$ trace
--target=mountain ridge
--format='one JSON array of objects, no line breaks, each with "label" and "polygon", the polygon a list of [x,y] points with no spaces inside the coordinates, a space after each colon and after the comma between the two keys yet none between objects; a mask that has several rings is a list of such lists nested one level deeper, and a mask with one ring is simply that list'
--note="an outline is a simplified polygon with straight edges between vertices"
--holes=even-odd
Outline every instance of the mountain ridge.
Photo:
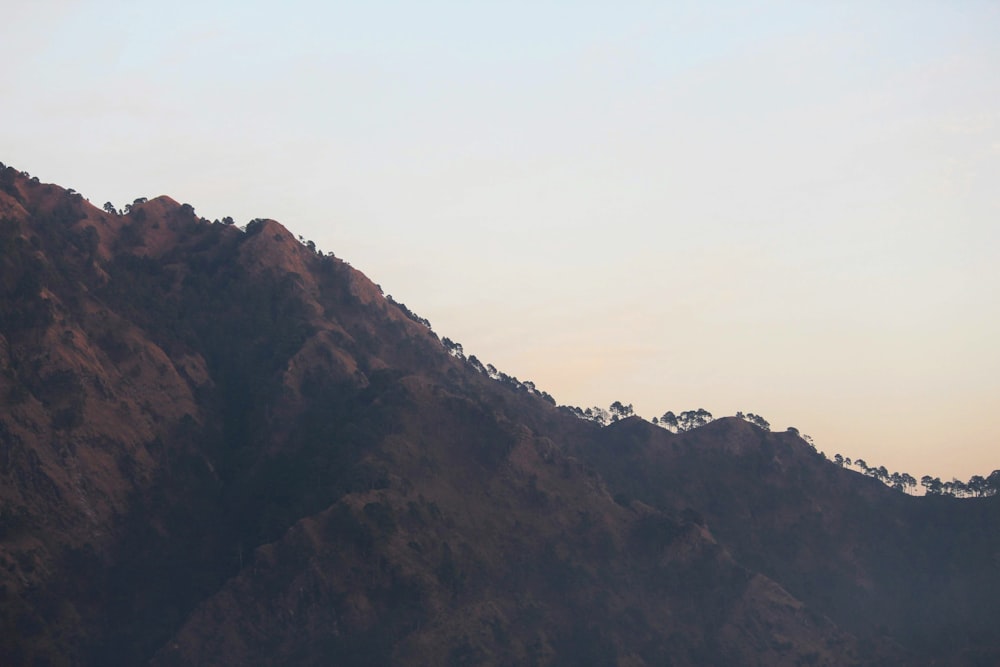
[{"label": "mountain ridge", "polygon": [[[981,631],[999,616],[985,592],[966,605],[943,597],[951,586],[969,596],[997,581],[991,558],[999,552],[995,500],[912,499],[826,461],[793,433],[769,433],[741,420],[723,419],[679,435],[631,418],[603,428],[569,414],[518,382],[498,382],[455,355],[404,306],[388,300],[371,280],[336,257],[318,255],[274,220],[253,220],[245,230],[199,219],[192,208],[167,197],[135,202],[124,215],[90,206],[80,195],[0,168],[0,396],[8,397],[0,411],[0,586],[0,656],[6,664],[551,664],[928,664],[970,665],[1000,655],[997,644]],[[956,632],[941,614],[907,615],[904,610],[930,601],[970,626]],[[962,553],[936,553],[940,543],[914,532],[931,518],[944,541],[963,545]],[[873,547],[865,550],[847,527],[866,511],[875,516],[860,530]],[[859,614],[848,598],[858,591],[876,613]],[[933,588],[918,590],[941,564],[949,570]],[[882,559],[885,536],[901,543]],[[898,567],[899,559],[915,555],[920,567]],[[907,581],[917,590],[899,603]]]}]

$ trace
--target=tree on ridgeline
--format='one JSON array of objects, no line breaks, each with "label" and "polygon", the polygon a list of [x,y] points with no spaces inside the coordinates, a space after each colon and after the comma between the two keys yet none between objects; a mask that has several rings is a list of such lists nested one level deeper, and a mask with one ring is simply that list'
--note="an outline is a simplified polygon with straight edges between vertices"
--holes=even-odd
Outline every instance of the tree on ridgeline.
[{"label": "tree on ridgeline", "polygon": [[486,367],[485,367],[475,355],[470,355],[467,360],[470,365],[478,372],[482,374],[488,374]]},{"label": "tree on ridgeline", "polygon": [[942,495],[946,495],[954,497],[964,497],[969,494],[966,484],[960,480],[953,478],[951,481],[942,483]]},{"label": "tree on ridgeline", "polygon": [[901,474],[897,472],[894,472],[889,476],[888,485],[895,490],[904,491],[905,487]]},{"label": "tree on ridgeline", "polygon": [[986,494],[987,490],[986,478],[980,475],[974,475],[969,481],[966,486],[967,491],[970,495],[974,495],[977,497],[982,497]]},{"label": "tree on ridgeline", "polygon": [[[391,295],[386,295],[386,300],[397,307],[407,318],[415,322],[424,326],[428,329],[433,329],[429,320],[418,315],[408,308],[404,303],[394,300]],[[265,222],[261,219],[257,219],[248,224],[248,231],[250,231],[250,226],[259,220],[261,223]]]},{"label": "tree on ridgeline", "polygon": [[660,417],[659,426],[674,433],[679,432],[679,423],[675,414],[671,411],[667,411]]},{"label": "tree on ridgeline", "polygon": [[711,413],[706,410],[700,408],[697,410],[693,410],[682,412],[678,417],[678,426],[680,431],[688,431],[705,425],[713,421],[713,417]]},{"label": "tree on ridgeline", "polygon": [[604,425],[610,421],[610,417],[609,413],[600,407],[595,406],[592,408],[587,408],[584,412],[586,418],[599,424]]},{"label": "tree on ridgeline", "polygon": [[669,431],[676,433],[685,432],[710,423],[714,419],[711,413],[706,410],[700,408],[696,410],[685,411],[677,415],[671,411],[666,412],[658,419],[657,425]]},{"label": "tree on ridgeline", "polygon": [[[748,421],[765,431],[770,431],[770,423],[762,417],[752,413],[747,414]],[[797,428],[796,431],[797,434]]]},{"label": "tree on ridgeline", "polygon": [[903,490],[908,493],[912,494],[915,490],[917,483],[916,479],[908,473],[901,473],[901,479],[903,486]]},{"label": "tree on ridgeline", "polygon": [[453,341],[447,337],[443,337],[441,340],[442,344],[451,356],[453,356],[459,359],[465,359],[464,351],[462,345]]},{"label": "tree on ridgeline", "polygon": [[619,401],[614,401],[609,407],[612,421],[619,421],[620,419],[624,419],[634,414],[634,412],[632,404],[624,405]]},{"label": "tree on ridgeline", "polygon": [[1000,494],[1000,470],[994,470],[986,479],[987,495],[996,495]]},{"label": "tree on ridgeline", "polygon": [[[955,478],[950,481],[943,481],[938,477],[924,475],[919,481],[919,485],[923,487],[925,495],[935,495],[959,498],[981,498],[1000,494],[1000,470],[996,470],[987,477],[980,475],[973,475],[967,483]],[[912,495],[916,493],[918,480],[907,472],[889,472],[885,466],[870,466],[862,459],[851,460],[838,453],[833,456],[833,463],[841,467],[856,466],[864,475],[872,477],[893,489]]]},{"label": "tree on ridgeline", "polygon": [[924,486],[926,495],[942,495],[942,483],[940,478],[935,478],[925,474],[920,481],[921,486]]},{"label": "tree on ridgeline", "polygon": [[[752,413],[744,413],[740,411],[736,413],[737,417],[757,426],[765,431],[770,431],[770,423],[759,415]],[[796,435],[798,434],[798,429],[793,429]]]}]

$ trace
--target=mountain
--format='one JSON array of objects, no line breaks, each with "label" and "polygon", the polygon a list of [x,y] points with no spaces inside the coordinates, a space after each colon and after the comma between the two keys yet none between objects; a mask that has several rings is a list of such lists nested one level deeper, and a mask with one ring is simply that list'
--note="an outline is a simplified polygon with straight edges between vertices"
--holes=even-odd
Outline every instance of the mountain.
[{"label": "mountain", "polygon": [[254,220],[244,229],[199,218],[191,207],[166,197],[137,201],[123,214],[7,167],[0,174],[0,665],[24,665],[971,665],[1000,663],[1000,599],[999,500],[909,497],[825,460],[794,433],[770,433],[733,418],[676,435],[633,417],[604,427],[577,418],[528,384],[486,372],[349,264],[302,244],[275,220]]}]

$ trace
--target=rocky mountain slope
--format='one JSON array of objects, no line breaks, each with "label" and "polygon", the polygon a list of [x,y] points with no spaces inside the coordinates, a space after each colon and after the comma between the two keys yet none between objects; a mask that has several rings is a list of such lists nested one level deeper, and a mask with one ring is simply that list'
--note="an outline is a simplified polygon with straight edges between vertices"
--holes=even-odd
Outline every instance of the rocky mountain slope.
[{"label": "rocky mountain slope", "polygon": [[780,582],[790,593],[860,639],[876,644],[889,639],[907,647],[930,664],[1000,664],[996,626],[1000,611],[1000,503],[997,498],[916,497],[896,491],[871,478],[834,465],[792,433],[767,433],[737,418],[718,420],[680,437],[636,419],[602,432],[600,438],[573,444],[619,494],[663,509],[691,507],[741,563]]},{"label": "rocky mountain slope", "polygon": [[708,665],[995,664],[1000,656],[996,585],[1000,564],[996,500],[906,497],[821,459],[794,434],[768,434],[742,421],[724,420],[679,436],[632,418],[605,428],[575,418],[530,388],[496,381],[449,352],[427,326],[348,264],[305,247],[276,221],[256,220],[243,229],[199,219],[191,207],[164,197],[136,202],[125,215],[92,207],[82,196],[5,168],[0,176],[0,664],[11,665],[424,665]]}]

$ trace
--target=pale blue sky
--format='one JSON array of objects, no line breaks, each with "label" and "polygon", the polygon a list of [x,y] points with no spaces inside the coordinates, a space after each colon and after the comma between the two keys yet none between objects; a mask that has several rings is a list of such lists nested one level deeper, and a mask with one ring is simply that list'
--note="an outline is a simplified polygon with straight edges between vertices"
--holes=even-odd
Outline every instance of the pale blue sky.
[{"label": "pale blue sky", "polygon": [[208,217],[270,217],[346,259],[480,358],[547,390],[561,402],[585,406],[622,400],[647,417],[701,406],[720,416],[744,409],[812,434],[820,448],[912,473],[966,477],[1000,467],[996,419],[1000,411],[1000,237],[1000,5],[984,2],[450,3],[60,2],[43,0],[9,7],[0,29],[0,160],[81,192],[97,205],[168,193]]}]

